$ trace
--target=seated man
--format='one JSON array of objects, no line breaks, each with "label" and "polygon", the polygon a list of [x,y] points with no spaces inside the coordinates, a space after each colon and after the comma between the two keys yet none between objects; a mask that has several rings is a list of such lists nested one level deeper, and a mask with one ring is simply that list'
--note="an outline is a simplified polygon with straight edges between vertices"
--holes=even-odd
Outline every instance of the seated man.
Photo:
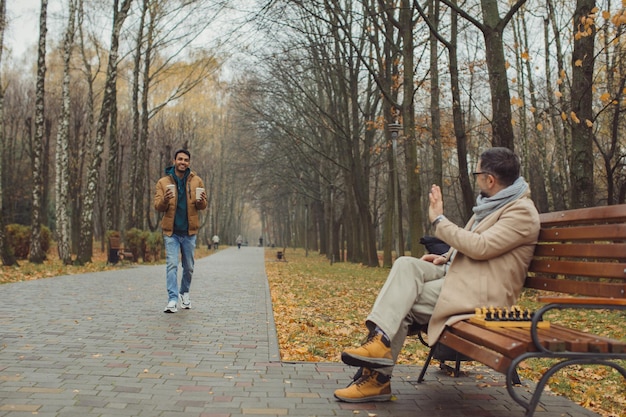
[{"label": "seated man", "polygon": [[346,349],[342,354],[342,360],[349,365],[362,367],[348,387],[334,391],[336,399],[348,402],[388,401],[391,397],[390,379],[394,365],[412,323],[428,324],[428,340],[432,347],[446,326],[464,318],[463,314],[472,314],[478,306],[511,306],[515,304],[523,286],[528,266],[533,254],[540,227],[539,215],[531,199],[528,184],[520,175],[520,159],[508,148],[492,148],[481,154],[474,176],[480,192],[473,210],[474,214],[464,228],[459,227],[444,217],[441,189],[433,184],[429,194],[429,219],[435,229],[435,236],[451,246],[445,255],[427,254],[420,259],[404,256],[397,259],[365,322],[369,332],[368,340],[360,347]]}]

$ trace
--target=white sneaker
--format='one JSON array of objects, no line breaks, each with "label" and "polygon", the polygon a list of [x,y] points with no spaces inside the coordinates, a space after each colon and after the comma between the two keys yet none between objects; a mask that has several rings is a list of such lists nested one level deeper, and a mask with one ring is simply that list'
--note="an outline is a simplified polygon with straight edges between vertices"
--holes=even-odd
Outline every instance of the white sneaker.
[{"label": "white sneaker", "polygon": [[180,294],[181,306],[181,308],[186,309],[190,309],[190,297],[188,292],[182,294]]},{"label": "white sneaker", "polygon": [[169,301],[165,309],[164,310],[165,313],[175,313],[178,311],[177,308],[177,302],[175,301]]}]

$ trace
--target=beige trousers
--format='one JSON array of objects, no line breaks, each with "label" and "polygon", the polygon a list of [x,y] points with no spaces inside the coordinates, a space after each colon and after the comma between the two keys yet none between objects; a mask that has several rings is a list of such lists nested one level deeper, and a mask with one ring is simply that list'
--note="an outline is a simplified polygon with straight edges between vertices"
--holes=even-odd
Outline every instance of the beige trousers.
[{"label": "beige trousers", "polygon": [[[366,322],[368,329],[372,332],[377,325],[387,334],[391,341],[391,351],[395,362],[403,346],[411,325],[415,323],[422,324],[428,323],[433,311],[442,287],[445,270],[443,265],[438,265],[412,257],[405,256],[397,259],[394,263],[385,283],[379,293]],[[384,375],[391,375],[393,367],[376,369]]]}]

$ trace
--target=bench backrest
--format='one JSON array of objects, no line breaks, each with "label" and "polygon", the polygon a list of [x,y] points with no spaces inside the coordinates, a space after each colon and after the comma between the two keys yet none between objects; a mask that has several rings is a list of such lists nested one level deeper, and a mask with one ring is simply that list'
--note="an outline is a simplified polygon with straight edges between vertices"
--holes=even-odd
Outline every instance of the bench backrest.
[{"label": "bench backrest", "polygon": [[591,297],[609,297],[619,299],[626,299],[626,204],[578,209],[540,214],[541,226],[539,241],[529,268],[529,273],[525,287]]}]

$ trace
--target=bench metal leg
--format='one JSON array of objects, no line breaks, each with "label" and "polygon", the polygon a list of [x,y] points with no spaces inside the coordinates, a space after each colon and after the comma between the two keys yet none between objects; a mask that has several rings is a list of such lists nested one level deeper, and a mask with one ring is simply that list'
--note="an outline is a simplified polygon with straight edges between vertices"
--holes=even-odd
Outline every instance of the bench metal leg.
[{"label": "bench metal leg", "polygon": [[423,382],[425,374],[434,354],[434,347],[431,347],[428,354],[427,358],[418,378],[417,382],[419,383]]},{"label": "bench metal leg", "polygon": [[530,358],[544,358],[548,356],[535,353],[527,353],[513,360],[507,371],[507,380],[506,384],[510,397],[523,407],[526,411],[525,417],[532,417],[539,402],[545,386],[548,382],[551,376],[561,369],[571,365],[581,365],[592,364],[609,366],[617,370],[626,380],[626,369],[614,362],[608,360],[589,358],[580,358],[566,359],[554,365],[546,371],[538,382],[533,393],[530,401],[526,401],[518,395],[513,386],[515,377],[519,380],[516,369],[519,364],[523,361]]}]

